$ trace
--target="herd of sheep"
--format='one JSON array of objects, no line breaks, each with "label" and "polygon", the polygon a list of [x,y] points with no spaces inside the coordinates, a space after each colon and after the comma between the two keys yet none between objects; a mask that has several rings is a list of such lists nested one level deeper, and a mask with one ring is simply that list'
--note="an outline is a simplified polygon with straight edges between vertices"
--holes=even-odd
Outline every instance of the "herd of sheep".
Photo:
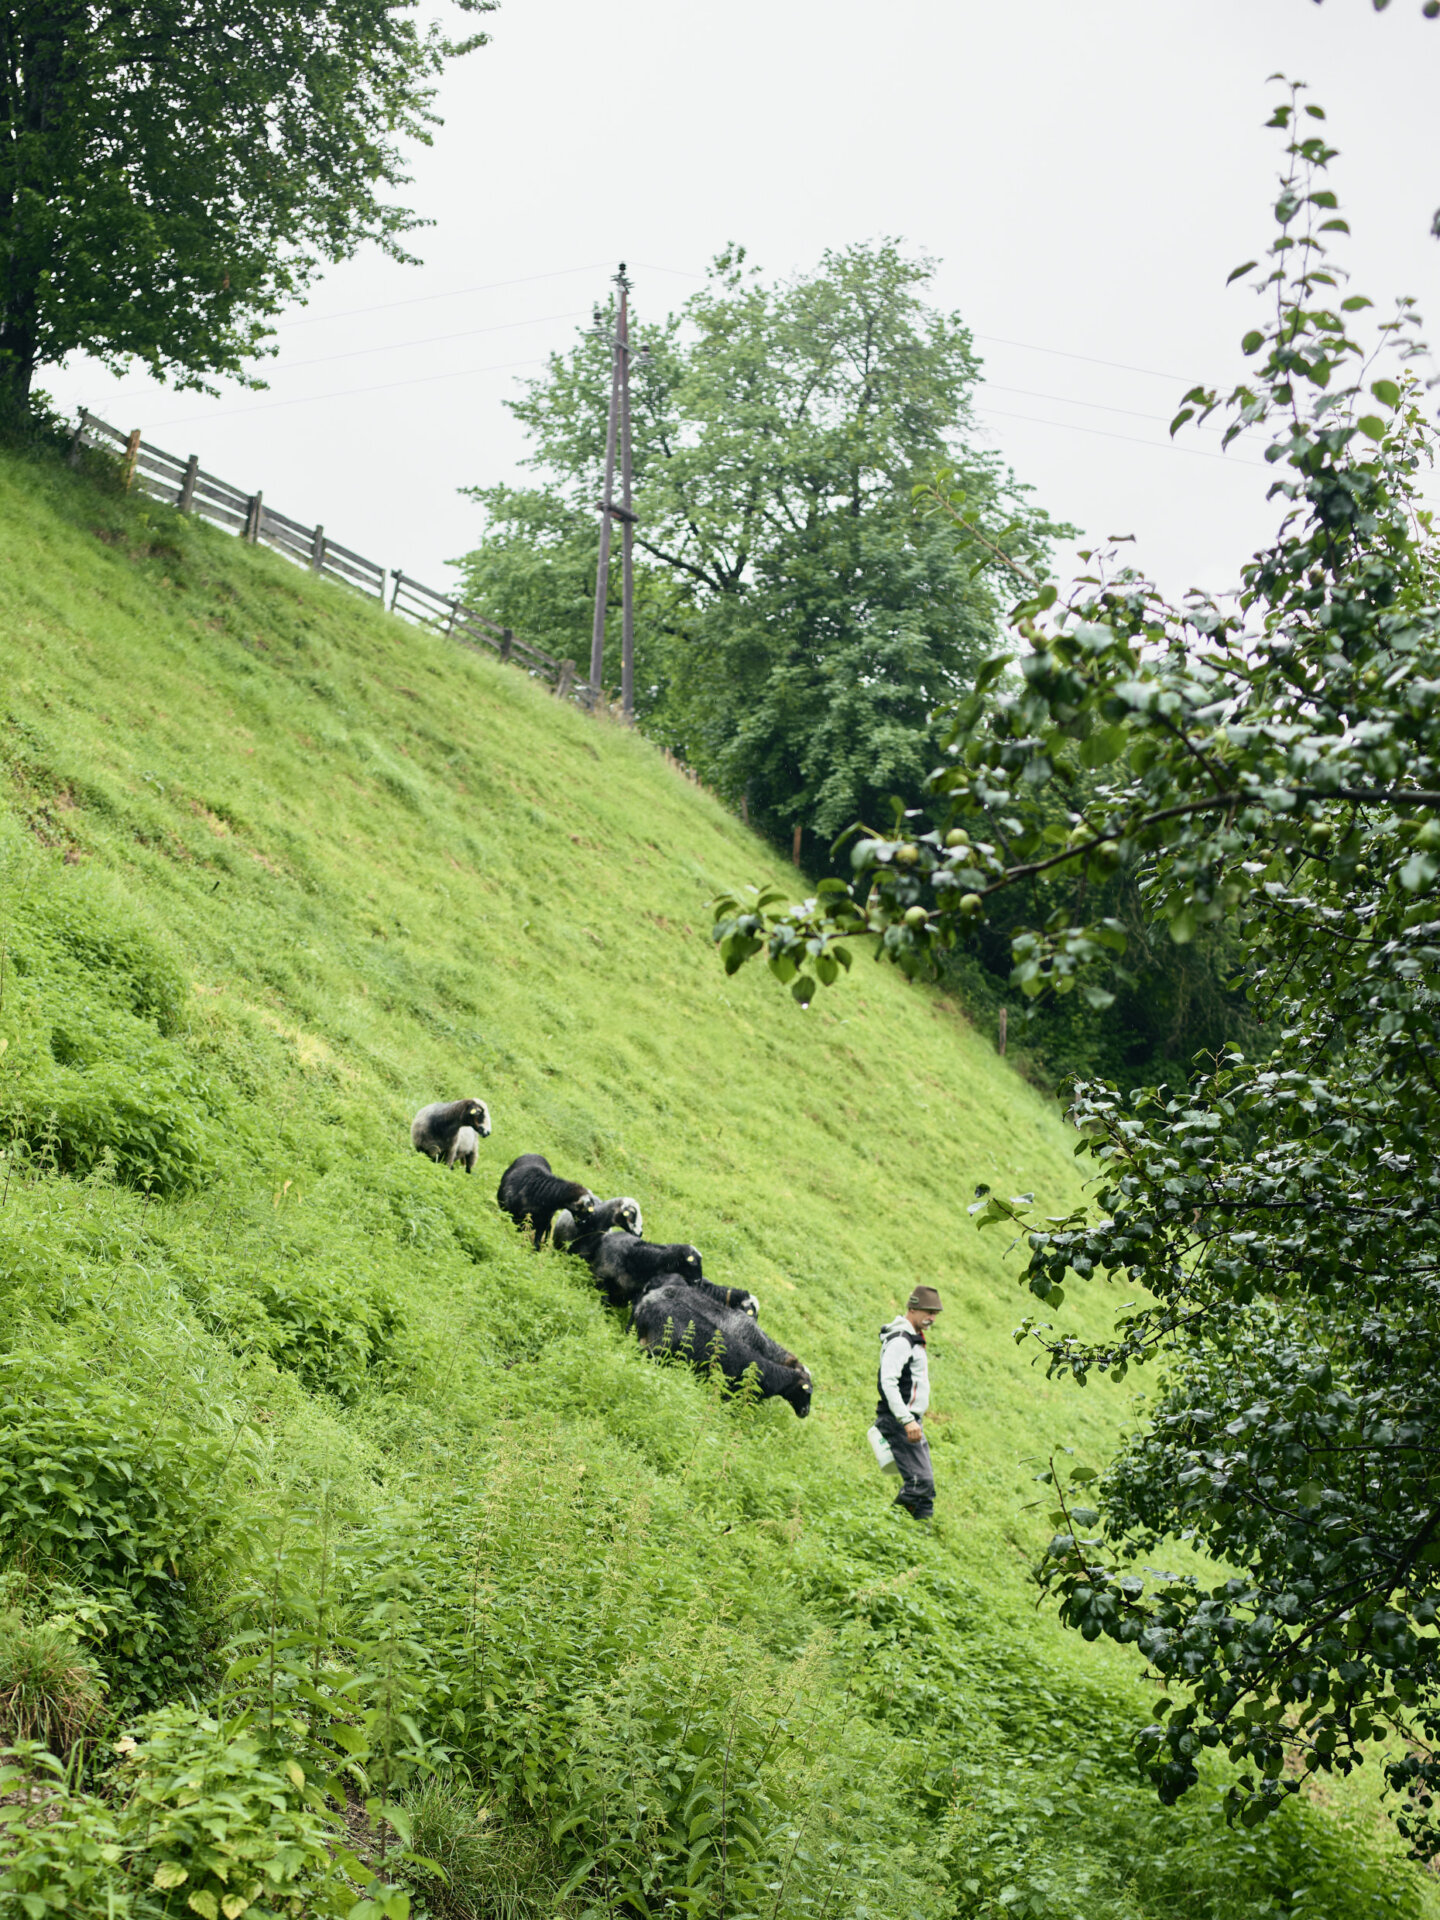
[{"label": "herd of sheep", "polygon": [[[809,1414],[813,1382],[806,1366],[758,1326],[758,1303],[751,1292],[717,1285],[704,1279],[700,1251],[691,1244],[646,1242],[640,1203],[629,1197],[600,1200],[583,1184],[556,1176],[544,1155],[530,1153],[514,1159],[501,1177],[496,1201],[518,1228],[528,1229],[537,1250],[548,1237],[554,1246],[585,1262],[600,1293],[611,1306],[629,1311],[629,1324],[648,1353],[672,1353],[704,1373],[714,1364],[736,1385],[753,1365],[757,1370],[760,1397],[781,1397],[803,1418]],[[473,1098],[428,1105],[412,1121],[411,1138],[415,1150],[452,1169],[476,1170],[480,1140],[491,1133],[490,1115],[484,1102]]]}]

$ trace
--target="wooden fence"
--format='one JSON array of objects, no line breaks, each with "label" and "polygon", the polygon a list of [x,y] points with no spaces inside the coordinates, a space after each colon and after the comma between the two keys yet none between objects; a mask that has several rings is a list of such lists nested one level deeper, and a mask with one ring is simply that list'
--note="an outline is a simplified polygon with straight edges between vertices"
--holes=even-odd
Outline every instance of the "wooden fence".
[{"label": "wooden fence", "polygon": [[576,676],[574,660],[559,660],[464,605],[460,600],[428,587],[397,568],[388,569],[333,540],[321,526],[308,527],[268,505],[260,491],[249,494],[200,469],[197,455],[184,459],[144,442],[138,429],[126,434],[81,409],[71,440],[71,463],[78,464],[82,448],[96,448],[119,459],[123,482],[186,513],[193,513],[230,528],[250,544],[265,544],[315,574],[339,581],[410,621],[465,644],[494,653],[552,687],[558,696],[592,708],[598,704],[596,690]]}]

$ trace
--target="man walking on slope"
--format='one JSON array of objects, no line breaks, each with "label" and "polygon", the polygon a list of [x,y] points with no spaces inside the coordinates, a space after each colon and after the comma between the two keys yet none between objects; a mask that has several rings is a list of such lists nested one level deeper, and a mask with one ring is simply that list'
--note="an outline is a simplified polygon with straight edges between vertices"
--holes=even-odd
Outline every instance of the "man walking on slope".
[{"label": "man walking on slope", "polygon": [[937,1289],[918,1285],[911,1294],[906,1311],[882,1329],[878,1380],[879,1396],[876,1423],[903,1478],[894,1504],[907,1510],[917,1519],[929,1519],[933,1512],[935,1488],[929,1449],[921,1423],[929,1401],[928,1359],[925,1334],[943,1308]]}]

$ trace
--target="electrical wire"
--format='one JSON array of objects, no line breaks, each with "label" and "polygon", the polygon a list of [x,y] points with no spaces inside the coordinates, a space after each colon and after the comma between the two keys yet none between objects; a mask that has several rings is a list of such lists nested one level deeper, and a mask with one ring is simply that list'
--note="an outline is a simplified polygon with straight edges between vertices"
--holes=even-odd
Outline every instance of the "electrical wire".
[{"label": "electrical wire", "polygon": [[404,380],[276,401],[262,402],[246,407],[217,409],[206,413],[175,416],[152,423],[152,430],[174,425],[232,417],[291,406],[366,395],[445,380],[464,378],[474,375],[543,364],[550,356],[544,355],[504,363],[409,378]]},{"label": "electrical wire", "polygon": [[[1126,417],[1148,421],[1168,427],[1168,419],[1137,410],[1077,399],[1070,396],[1017,388],[985,381],[983,392],[1007,393],[1019,397],[1035,398],[1067,405],[1119,414]],[[1198,430],[1217,435],[1224,431],[1222,427],[1196,422]]]},{"label": "electrical wire", "polygon": [[[170,417],[154,423],[155,428],[348,398],[541,364],[550,357],[545,355],[323,393],[213,409],[205,413]],[[603,262],[468,287],[283,323],[286,330],[447,299],[599,271],[608,263]],[[273,366],[276,373],[379,353],[424,347],[521,327],[584,317],[578,309],[561,313],[366,348],[353,349]],[[1227,454],[994,407],[981,396],[974,404],[986,414],[1144,446],[1168,446],[1173,450],[1255,467],[1262,463]],[[1180,384],[1181,375],[990,334],[976,333],[975,339]],[[984,390],[1166,424],[1160,417],[1137,410],[1050,393],[987,382]],[[689,271],[639,263],[636,270],[699,280],[706,277]],[[1222,429],[1202,426],[1200,430],[1215,433]]]},{"label": "electrical wire", "polygon": [[[277,331],[324,323],[444,299],[460,297],[475,293],[490,291],[601,270],[608,262],[583,266],[419,296],[328,314],[310,315],[296,320],[277,323]],[[667,271],[663,269],[647,269],[651,271]]]},{"label": "electrical wire", "polygon": [[[359,388],[258,403],[247,407],[217,409],[206,413],[171,417],[153,422],[151,431],[173,425],[240,416],[292,406],[360,396],[542,364],[549,358],[548,354],[524,359],[368,385]],[[982,400],[976,403],[978,410],[987,415],[1123,441],[1128,444],[1228,461],[1232,464],[1259,467],[1264,464],[1234,455],[1162,441],[992,407]]]},{"label": "electrical wire", "polygon": [[1023,421],[1067,431],[1084,433],[1157,450],[1165,450],[1228,462],[1231,466],[1240,465],[1264,469],[1266,463],[1247,459],[1242,455],[1189,446],[1173,441],[1158,441],[1080,424],[1047,419],[988,406],[983,402],[976,402],[980,411],[999,417]]},{"label": "electrical wire", "polygon": [[1075,360],[1088,364],[1165,380],[1181,385],[1195,385],[1194,380],[1182,375],[1137,366],[1130,363],[1122,363],[1065,350],[984,333],[976,333],[971,337],[1028,351]]},{"label": "electrical wire", "polygon": [[465,330],[440,336],[433,336],[313,357],[302,361],[276,361],[269,363],[270,370],[279,373],[296,370],[300,368],[379,353],[420,347],[473,337],[499,331],[586,317],[584,310],[571,310],[564,313],[539,316],[530,319]]}]

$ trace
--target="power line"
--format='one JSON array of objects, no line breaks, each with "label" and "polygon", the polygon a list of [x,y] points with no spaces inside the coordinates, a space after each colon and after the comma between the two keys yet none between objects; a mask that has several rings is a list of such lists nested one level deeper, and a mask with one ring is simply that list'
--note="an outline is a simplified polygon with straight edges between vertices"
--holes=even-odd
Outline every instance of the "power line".
[{"label": "power line", "polygon": [[1019,420],[1054,428],[1122,441],[1135,445],[1226,461],[1232,465],[1243,465],[1263,469],[1267,463],[1246,459],[1242,456],[1183,445],[1172,441],[1158,441],[1075,423],[1052,420],[991,407],[979,402],[981,410],[994,416]]},{"label": "power line", "polygon": [[[1187,376],[1112,361],[1070,351],[983,333],[975,333],[972,337],[1033,352],[1071,359],[1113,370],[1120,370],[1177,383],[1186,383]],[[1197,383],[1189,379],[1190,386]]]},{"label": "power line", "polygon": [[[608,263],[603,262],[561,270],[408,298],[330,314],[311,315],[301,319],[279,322],[276,330],[285,330],[450,298],[462,297],[470,294],[495,290],[602,270]],[[668,271],[664,269],[650,269],[654,271]]]},{"label": "power line", "polygon": [[342,398],[355,397],[417,385],[528,366],[543,364],[548,354],[504,363],[415,377],[403,380],[277,401],[264,402],[251,406],[213,410],[207,413],[172,417],[152,423],[153,428],[196,422]]},{"label": "power line", "polygon": [[[1169,427],[1168,419],[1137,410],[1076,399],[1070,396],[1016,388],[986,381],[984,391],[1006,393],[1020,397],[1029,397],[1074,406],[1120,414],[1126,417],[1144,420]],[[1200,431],[1217,434],[1224,430],[1219,427],[1197,422]]]},{"label": "power line", "polygon": [[[1089,364],[1175,382],[1185,382],[1189,377],[1119,362],[986,333],[973,332],[972,337],[1025,350],[1073,359]],[[688,271],[642,264],[637,265],[637,270],[702,280],[708,276]]]},{"label": "power line", "polygon": [[[293,406],[361,396],[442,381],[543,364],[550,356],[540,355],[514,361],[408,378],[403,380],[269,402],[238,408],[224,408],[201,414],[174,416],[151,423],[154,428],[232,417]],[[981,411],[994,416],[1124,441],[1129,444],[1222,460],[1259,468],[1264,463],[1246,460],[1243,456],[1212,452],[1167,441],[1157,441],[1087,426],[995,408],[982,401],[977,403]]]},{"label": "power line", "polygon": [[[541,364],[551,356],[539,355],[518,360],[403,379],[332,392],[260,402],[248,406],[215,408],[205,413],[171,417],[154,423],[158,427],[228,417],[341,398],[356,397],[418,385]],[[282,372],[383,352],[422,347],[533,325],[580,317],[575,309],[561,313],[369,348],[355,349],[276,366],[275,371]],[[1114,431],[997,408],[978,398],[975,404],[983,411],[994,416],[1152,447],[1167,446],[1176,451],[1212,458],[1232,458],[1232,462],[1256,467],[1262,463],[1194,447],[1156,441]],[[598,270],[594,265],[482,285],[349,311],[344,314],[312,317],[316,321],[349,317]],[[986,390],[1163,423],[1160,417],[1136,410],[1051,393],[986,382]],[[1180,376],[998,336],[977,334],[1000,344],[1156,378],[1178,381]],[[643,270],[696,279],[705,277],[682,270],[647,266]],[[312,324],[309,319],[292,325]],[[1218,428],[1203,428],[1216,433]]]},{"label": "power line", "polygon": [[462,339],[466,339],[493,332],[586,317],[582,309],[523,320],[464,330],[440,336],[432,336],[332,354],[295,362],[275,361],[270,369],[275,372],[286,372],[304,367],[383,352],[422,347]]}]

